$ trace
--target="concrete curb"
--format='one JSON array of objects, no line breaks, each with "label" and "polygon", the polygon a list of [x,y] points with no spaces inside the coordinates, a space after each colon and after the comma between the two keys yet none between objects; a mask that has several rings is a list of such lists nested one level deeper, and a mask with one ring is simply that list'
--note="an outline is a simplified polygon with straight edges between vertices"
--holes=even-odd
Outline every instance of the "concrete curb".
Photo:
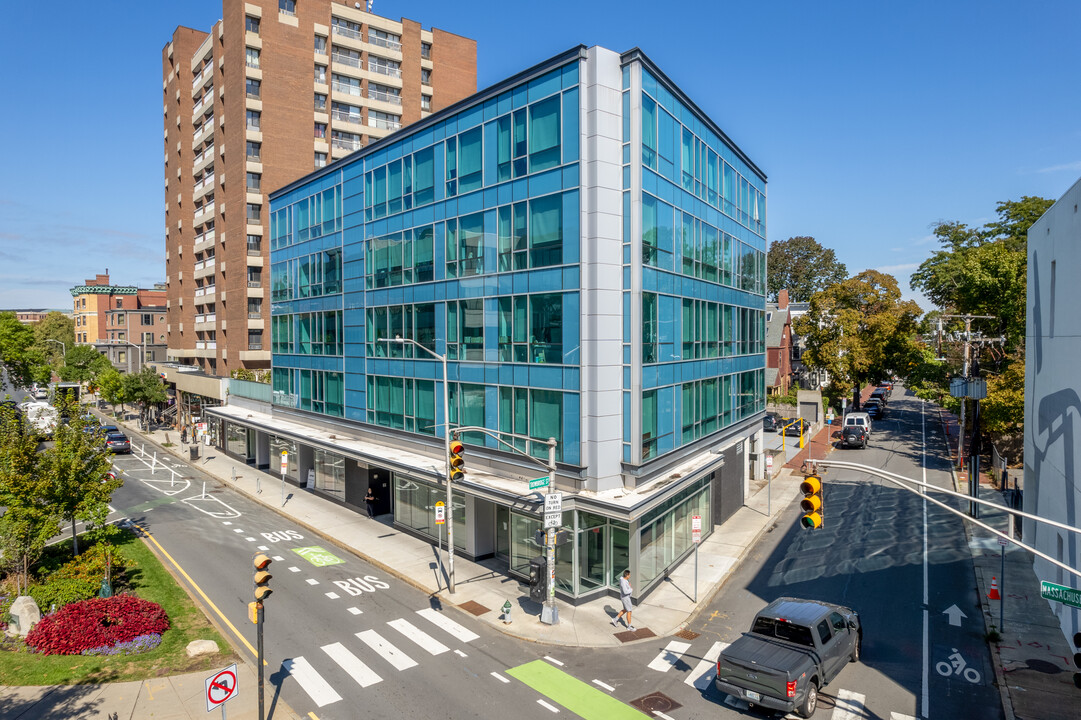
[{"label": "concrete curb", "polygon": [[[998,648],[994,646],[990,653],[1005,720],[1016,720],[1003,666]],[[973,567],[985,629],[985,633],[991,631],[988,622],[989,617],[993,620],[992,610],[987,598],[982,575],[977,566],[976,557],[972,549],[972,543],[973,538],[970,525],[966,522],[962,522],[963,526],[973,560]],[[953,464],[949,446],[949,441],[943,426],[941,414],[943,408],[938,408],[939,414],[939,424],[947,451],[947,455],[951,458],[950,471],[955,492],[961,492],[958,476]]]}]

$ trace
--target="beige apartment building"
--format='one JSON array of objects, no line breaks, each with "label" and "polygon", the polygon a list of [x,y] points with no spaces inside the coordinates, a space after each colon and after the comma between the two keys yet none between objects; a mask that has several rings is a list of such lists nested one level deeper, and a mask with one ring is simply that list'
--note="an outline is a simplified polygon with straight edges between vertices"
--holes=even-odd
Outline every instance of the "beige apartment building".
[{"label": "beige apartment building", "polygon": [[329,0],[223,0],[223,16],[209,33],[179,26],[162,51],[164,136],[168,359],[195,366],[207,374],[226,375],[238,368],[258,369],[270,367],[269,290],[269,192],[476,92],[476,41],[402,18],[399,22],[363,11],[364,4]]}]

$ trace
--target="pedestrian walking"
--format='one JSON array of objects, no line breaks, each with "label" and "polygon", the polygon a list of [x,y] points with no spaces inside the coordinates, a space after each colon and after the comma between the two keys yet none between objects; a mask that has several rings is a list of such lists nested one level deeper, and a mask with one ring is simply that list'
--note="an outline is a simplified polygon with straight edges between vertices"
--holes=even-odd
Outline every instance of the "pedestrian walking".
[{"label": "pedestrian walking", "polygon": [[374,504],[376,499],[370,486],[369,487],[365,499],[367,511],[369,519],[374,519],[374,511],[375,507]]},{"label": "pedestrian walking", "polygon": [[635,631],[635,627],[631,623],[633,607],[631,597],[633,589],[630,582],[630,570],[625,570],[620,580],[620,597],[622,604],[622,608],[617,615],[611,622],[612,626],[617,626],[620,619],[626,614],[625,624],[628,630]]}]

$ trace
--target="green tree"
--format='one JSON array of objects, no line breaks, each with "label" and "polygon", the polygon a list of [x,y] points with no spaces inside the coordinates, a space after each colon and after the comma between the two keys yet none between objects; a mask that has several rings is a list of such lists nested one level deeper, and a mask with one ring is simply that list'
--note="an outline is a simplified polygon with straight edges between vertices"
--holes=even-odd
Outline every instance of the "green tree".
[{"label": "green tree", "polygon": [[808,302],[814,293],[846,278],[847,270],[844,264],[838,261],[833,250],[825,248],[812,237],[799,236],[771,243],[768,253],[767,268],[768,293],[771,301],[776,301],[780,290],[787,288],[791,302]]},{"label": "green tree", "polygon": [[[48,483],[47,499],[61,519],[71,524],[75,555],[79,553],[75,524],[80,520],[97,527],[104,525],[111,496],[121,483],[120,479],[109,479],[106,475],[111,466],[110,456],[106,450],[100,432],[91,432],[87,426],[89,421],[79,414],[73,403],[71,407],[59,408],[62,414],[66,410],[71,419],[69,423],[58,425],[54,433],[54,444],[40,454],[40,473]],[[60,403],[70,403],[65,398]]]},{"label": "green tree", "polygon": [[34,331],[29,326],[21,323],[13,312],[0,313],[0,363],[7,372],[8,381],[16,387],[28,387],[34,383],[48,383],[51,373],[45,362],[44,354],[35,345]]},{"label": "green tree", "polygon": [[144,366],[139,373],[124,375],[122,381],[123,395],[128,402],[137,403],[140,407],[140,418],[144,424],[148,422],[148,413],[150,406],[167,401],[166,386],[159,375],[153,368]]},{"label": "green tree", "polygon": [[94,348],[88,345],[78,345],[67,352],[64,359],[65,363],[59,372],[60,377],[66,382],[91,382],[97,374],[111,367],[108,359]]},{"label": "green tree", "polygon": [[39,470],[38,439],[8,406],[0,406],[0,503],[5,509],[0,518],[0,563],[21,577],[20,584],[25,587],[29,581],[30,569],[40,558],[48,540],[59,531],[59,519],[54,507],[48,502],[49,483]]},{"label": "green tree", "polygon": [[124,393],[123,377],[121,373],[111,366],[97,374],[95,381],[100,396],[103,400],[111,405],[122,405],[127,399]]},{"label": "green tree", "polygon": [[915,302],[902,300],[897,281],[890,275],[873,270],[866,270],[848,279],[834,284],[811,296],[809,312],[794,322],[794,331],[805,338],[806,348],[801,360],[810,367],[827,370],[836,392],[857,392],[868,382],[886,377],[902,368],[918,350],[916,332],[921,311]]},{"label": "green tree", "polygon": [[75,345],[74,319],[56,311],[51,311],[43,319],[32,326],[35,339],[35,344],[51,365],[56,366],[61,364],[65,349],[74,349]]}]

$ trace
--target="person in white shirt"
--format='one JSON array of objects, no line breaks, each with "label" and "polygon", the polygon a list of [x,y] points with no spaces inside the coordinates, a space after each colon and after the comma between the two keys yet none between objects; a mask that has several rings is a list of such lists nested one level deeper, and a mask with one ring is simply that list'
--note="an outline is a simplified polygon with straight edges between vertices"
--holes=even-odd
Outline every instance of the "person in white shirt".
[{"label": "person in white shirt", "polygon": [[630,570],[625,570],[620,580],[620,598],[623,606],[616,617],[611,622],[612,626],[617,626],[620,619],[626,614],[626,626],[628,630],[635,631],[635,627],[631,623],[631,618],[633,607],[631,597],[633,589],[629,580],[630,574]]}]

